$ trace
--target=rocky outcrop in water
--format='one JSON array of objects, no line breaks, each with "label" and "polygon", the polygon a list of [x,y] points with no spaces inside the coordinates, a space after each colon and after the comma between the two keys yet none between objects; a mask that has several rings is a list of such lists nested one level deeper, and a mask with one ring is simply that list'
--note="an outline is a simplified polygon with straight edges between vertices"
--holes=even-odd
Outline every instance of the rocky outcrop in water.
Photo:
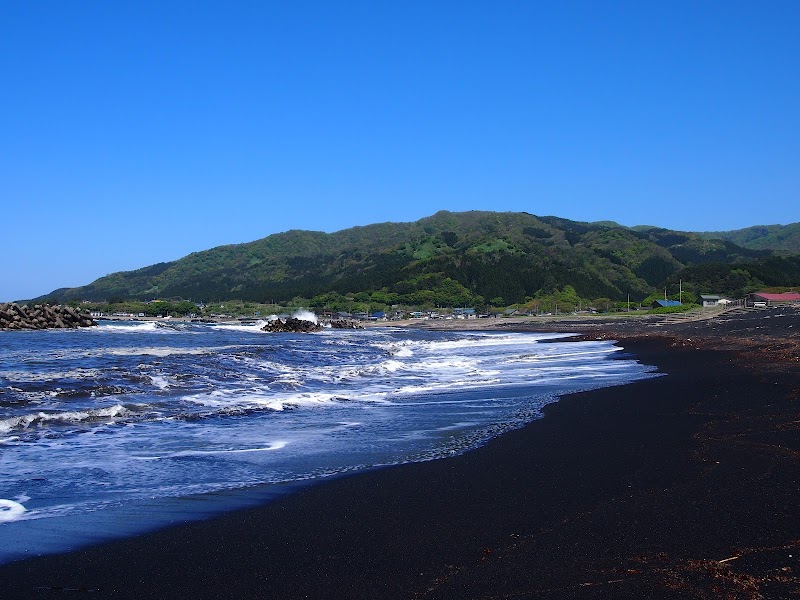
[{"label": "rocky outcrop in water", "polygon": [[336,320],[331,320],[330,324],[331,328],[336,329],[364,329],[363,325],[358,321],[350,319],[338,319]]},{"label": "rocky outcrop in water", "polygon": [[97,324],[86,311],[80,311],[68,306],[36,305],[32,306],[9,303],[0,305],[0,330],[35,330],[55,328],[72,328],[96,326]]},{"label": "rocky outcrop in water", "polygon": [[306,320],[293,318],[275,319],[268,321],[262,330],[273,333],[291,332],[308,333],[316,332],[322,329],[322,326],[314,322]]}]

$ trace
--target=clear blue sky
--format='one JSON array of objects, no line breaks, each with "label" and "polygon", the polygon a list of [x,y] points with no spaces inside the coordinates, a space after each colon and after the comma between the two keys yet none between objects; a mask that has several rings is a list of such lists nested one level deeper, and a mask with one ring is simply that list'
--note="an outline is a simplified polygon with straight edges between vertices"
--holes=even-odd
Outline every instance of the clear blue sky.
[{"label": "clear blue sky", "polygon": [[626,225],[649,224],[684,230],[719,230],[800,220],[800,1],[672,1],[341,2],[7,1],[0,3],[0,183],[4,259],[0,279],[0,301],[38,296],[59,287],[84,285],[107,273],[141,267],[223,244],[246,242],[292,228],[332,231],[375,222],[416,220],[442,209],[520,211],[580,220],[615,220]]}]

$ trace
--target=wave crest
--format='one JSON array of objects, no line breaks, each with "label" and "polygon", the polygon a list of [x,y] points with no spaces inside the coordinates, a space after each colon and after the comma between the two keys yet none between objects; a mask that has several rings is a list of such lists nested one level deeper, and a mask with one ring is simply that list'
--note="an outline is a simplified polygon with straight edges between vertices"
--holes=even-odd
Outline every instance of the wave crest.
[{"label": "wave crest", "polygon": [[4,499],[0,499],[0,522],[9,522],[19,520],[21,516],[28,510],[20,503],[12,500]]},{"label": "wave crest", "polygon": [[83,411],[40,412],[31,414],[21,415],[0,420],[0,433],[4,434],[17,429],[24,429],[34,426],[55,423],[72,424],[103,419],[124,417],[130,414],[130,410],[121,404],[117,404],[113,406]]}]

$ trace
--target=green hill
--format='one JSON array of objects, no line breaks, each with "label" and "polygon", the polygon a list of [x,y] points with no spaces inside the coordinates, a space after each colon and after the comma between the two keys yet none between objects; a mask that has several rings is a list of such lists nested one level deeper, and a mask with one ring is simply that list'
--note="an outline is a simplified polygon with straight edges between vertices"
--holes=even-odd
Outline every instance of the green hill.
[{"label": "green hill", "polygon": [[[263,302],[307,298],[328,294],[380,292],[391,301],[458,305],[493,299],[509,304],[571,285],[582,298],[643,298],[691,265],[722,265],[724,269],[750,269],[745,283],[770,284],[757,278],[759,266],[771,255],[770,251],[744,248],[730,241],[654,227],[627,228],[612,222],[582,223],[556,217],[537,217],[526,213],[472,212],[455,213],[443,211],[415,222],[374,224],[331,233],[291,230],[248,243],[218,247],[189,255],[177,261],[111,274],[82,287],[58,289],[42,299],[106,301],[120,299],[178,298],[199,301],[235,299]],[[698,290],[729,294],[731,290],[703,290],[698,282]]]},{"label": "green hill", "polygon": [[766,225],[749,227],[744,229],[719,232],[704,232],[699,234],[705,239],[722,239],[746,248],[756,250],[770,250],[778,254],[787,255],[800,253],[800,222],[787,225]]}]

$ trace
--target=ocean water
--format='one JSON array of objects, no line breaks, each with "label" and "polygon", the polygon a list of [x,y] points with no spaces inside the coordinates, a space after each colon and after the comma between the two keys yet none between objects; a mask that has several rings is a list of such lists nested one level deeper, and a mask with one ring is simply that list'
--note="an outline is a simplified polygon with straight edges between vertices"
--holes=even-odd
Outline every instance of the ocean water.
[{"label": "ocean water", "polygon": [[565,393],[625,383],[653,375],[653,369],[619,353],[620,348],[607,341],[571,342],[556,334],[445,332],[385,327],[359,331],[326,330],[317,334],[268,334],[253,326],[116,322],[79,330],[0,332],[0,562],[43,553],[66,551],[89,543],[126,536],[260,502],[323,478],[373,467],[451,457],[541,416],[541,408]]}]

